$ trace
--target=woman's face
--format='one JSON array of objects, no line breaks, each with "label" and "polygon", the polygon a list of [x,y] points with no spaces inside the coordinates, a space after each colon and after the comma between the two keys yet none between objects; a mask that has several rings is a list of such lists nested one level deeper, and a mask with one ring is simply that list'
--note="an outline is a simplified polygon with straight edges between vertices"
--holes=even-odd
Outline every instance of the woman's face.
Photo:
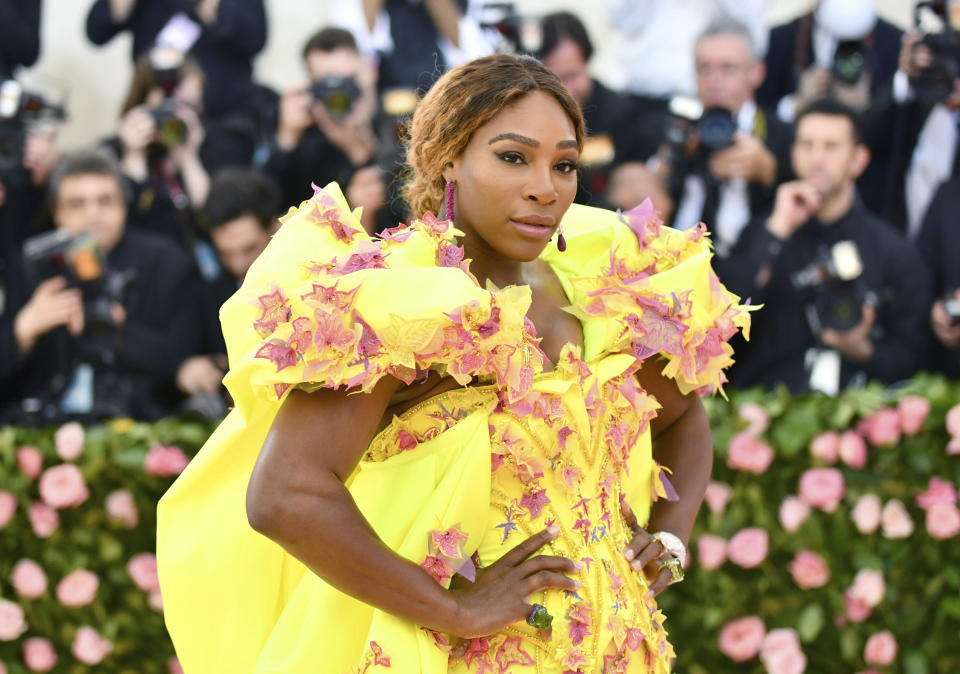
[{"label": "woman's face", "polygon": [[456,182],[455,224],[472,240],[511,260],[529,261],[538,257],[555,231],[562,217],[573,201],[577,188],[576,164],[579,158],[574,125],[556,99],[542,91],[534,91],[510,105],[477,130],[463,153],[443,174]]}]

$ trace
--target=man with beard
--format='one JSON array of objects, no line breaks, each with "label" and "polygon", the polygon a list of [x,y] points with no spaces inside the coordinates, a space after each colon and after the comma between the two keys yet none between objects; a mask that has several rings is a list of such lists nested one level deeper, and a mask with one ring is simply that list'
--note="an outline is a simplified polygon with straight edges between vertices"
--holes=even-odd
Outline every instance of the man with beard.
[{"label": "man with beard", "polygon": [[855,181],[870,161],[869,152],[860,141],[857,116],[837,101],[826,99],[812,104],[799,114],[791,159],[798,179],[779,186],[771,216],[750,223],[729,258],[717,262],[718,275],[732,291],[766,306],[756,314],[751,342],[737,351],[739,358],[730,378],[735,386],[762,384],[769,388],[783,381],[794,392],[815,389],[831,393],[869,378],[891,382],[911,376],[922,365],[926,320],[931,304],[928,273],[919,256],[893,228],[867,212],[856,194]]}]

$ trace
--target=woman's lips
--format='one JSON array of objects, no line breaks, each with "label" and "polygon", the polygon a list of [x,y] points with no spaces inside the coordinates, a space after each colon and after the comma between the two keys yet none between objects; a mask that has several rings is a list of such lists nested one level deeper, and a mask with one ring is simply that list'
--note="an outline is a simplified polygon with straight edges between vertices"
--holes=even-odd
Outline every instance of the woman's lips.
[{"label": "woman's lips", "polygon": [[510,220],[510,224],[521,233],[528,237],[540,239],[549,239],[553,234],[556,228],[556,219],[548,216],[525,216],[523,217]]}]

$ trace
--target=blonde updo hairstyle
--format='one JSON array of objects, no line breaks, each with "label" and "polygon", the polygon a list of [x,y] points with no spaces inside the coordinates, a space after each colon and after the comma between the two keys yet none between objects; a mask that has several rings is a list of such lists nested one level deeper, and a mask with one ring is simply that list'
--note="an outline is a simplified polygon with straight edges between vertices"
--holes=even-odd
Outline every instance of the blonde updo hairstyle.
[{"label": "blonde updo hairstyle", "polygon": [[442,174],[445,167],[464,152],[474,133],[507,106],[533,91],[541,91],[554,97],[573,123],[578,149],[582,149],[584,134],[584,122],[580,107],[556,75],[533,57],[497,54],[472,61],[449,71],[437,80],[418,105],[409,128],[407,144],[407,163],[403,195],[414,217],[421,217],[427,212],[438,213],[444,197],[445,180]]}]

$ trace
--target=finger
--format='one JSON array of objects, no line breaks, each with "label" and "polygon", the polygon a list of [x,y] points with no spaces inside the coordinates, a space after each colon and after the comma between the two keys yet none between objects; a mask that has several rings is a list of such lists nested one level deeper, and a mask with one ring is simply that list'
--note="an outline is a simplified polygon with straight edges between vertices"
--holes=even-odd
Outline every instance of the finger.
[{"label": "finger", "polygon": [[545,545],[557,537],[559,533],[559,528],[555,527],[549,527],[524,540],[500,558],[494,565],[504,565],[513,567],[517,566]]},{"label": "finger", "polygon": [[621,499],[620,504],[620,512],[625,524],[629,527],[631,533],[635,533],[641,529],[641,528],[632,509],[627,502],[626,499]]},{"label": "finger", "polygon": [[821,340],[825,346],[832,347],[836,346],[838,342],[839,337],[838,333],[831,329],[827,328],[821,331]]},{"label": "finger", "polygon": [[556,571],[569,574],[575,574],[582,570],[583,564],[579,562],[560,556],[539,555],[526,560],[517,567],[525,577],[544,570]]},{"label": "finger", "polygon": [[672,575],[669,569],[661,568],[656,578],[649,588],[649,592],[655,597],[670,585],[672,579]]},{"label": "finger", "polygon": [[521,581],[523,596],[528,597],[547,589],[559,589],[574,592],[581,588],[583,584],[579,581],[562,574],[551,571],[543,570],[527,577]]},{"label": "finger", "polygon": [[651,541],[641,549],[631,563],[631,567],[636,571],[640,571],[645,566],[665,553],[665,548],[659,540],[651,539]]},{"label": "finger", "polygon": [[641,527],[637,527],[633,537],[624,550],[624,557],[629,561],[634,559],[639,553],[645,547],[654,539],[650,534]]}]

